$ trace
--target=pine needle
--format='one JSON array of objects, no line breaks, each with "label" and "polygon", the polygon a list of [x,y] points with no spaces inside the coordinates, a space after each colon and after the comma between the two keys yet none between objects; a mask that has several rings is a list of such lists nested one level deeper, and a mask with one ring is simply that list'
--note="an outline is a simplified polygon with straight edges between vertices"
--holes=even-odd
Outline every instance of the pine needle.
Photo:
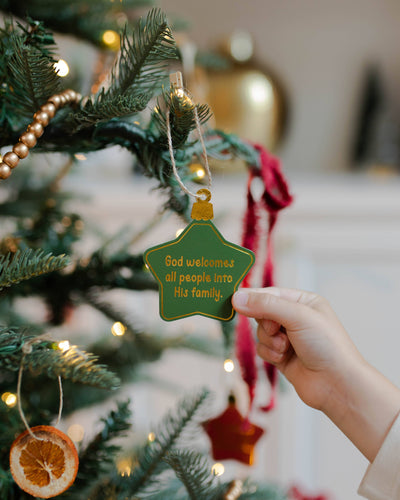
[{"label": "pine needle", "polygon": [[[35,337],[25,335],[18,329],[0,329],[0,369],[17,372],[22,364],[34,374],[44,374],[50,378],[56,378],[60,376],[64,379],[104,389],[116,389],[119,385],[119,379],[103,365],[97,363],[97,357],[92,354],[81,351],[75,345],[62,352],[55,343],[44,340],[37,342],[32,342]],[[31,341],[32,351],[28,354],[24,354],[22,350],[23,344]]]},{"label": "pine needle", "polygon": [[36,276],[62,269],[69,264],[69,257],[64,255],[54,256],[50,253],[46,253],[40,249],[28,249],[21,252],[19,250],[15,253],[10,253],[0,256],[0,290]]},{"label": "pine needle", "polygon": [[167,454],[164,460],[171,467],[186,489],[190,500],[216,500],[220,499],[222,494],[227,487],[221,484],[216,481],[216,477],[212,474],[210,464],[206,457],[196,452],[187,450],[182,451],[174,450]]},{"label": "pine needle", "polygon": [[110,443],[113,439],[123,436],[130,427],[130,422],[131,412],[129,408],[129,401],[117,403],[117,410],[111,410],[106,418],[101,419],[104,425],[101,431],[97,434],[94,437],[79,454],[79,471],[73,487],[69,492],[67,497],[78,498],[82,498],[82,489],[93,485],[99,477],[103,475],[114,461],[115,455],[120,451],[121,447]]},{"label": "pine needle", "polygon": [[167,71],[171,60],[177,58],[177,49],[165,16],[159,9],[152,9],[145,19],[140,20],[130,39],[125,28],[121,38],[121,47],[119,57],[111,73],[111,81],[110,86],[107,90],[103,89],[97,96],[89,99],[80,111],[70,116],[70,124],[78,128],[87,127],[112,118],[133,114],[143,110],[167,77]]},{"label": "pine needle", "polygon": [[119,483],[122,492],[125,491],[131,493],[129,495],[138,494],[143,490],[153,487],[157,480],[157,475],[165,469],[165,464],[164,459],[176,443],[189,423],[192,422],[199,409],[207,398],[209,394],[207,390],[203,390],[192,398],[185,398],[177,404],[176,414],[168,414],[162,421],[160,426],[155,432],[155,441],[145,445],[138,457],[138,464],[133,471],[131,476],[120,478]]},{"label": "pine needle", "polygon": [[54,60],[33,45],[24,43],[24,37],[14,33],[10,36],[8,49],[11,54],[8,61],[6,77],[4,83],[10,91],[7,95],[8,99],[7,105],[9,106],[9,117],[16,116],[18,121],[15,125],[19,125],[20,115],[30,118],[50,96],[60,91],[60,78],[56,73],[53,66]]}]

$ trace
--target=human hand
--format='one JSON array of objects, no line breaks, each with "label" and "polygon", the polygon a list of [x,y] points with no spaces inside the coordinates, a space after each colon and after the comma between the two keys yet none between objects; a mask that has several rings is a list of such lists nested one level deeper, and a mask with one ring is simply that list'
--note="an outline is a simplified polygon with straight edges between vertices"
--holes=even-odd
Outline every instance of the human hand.
[{"label": "human hand", "polygon": [[363,360],[334,312],[326,300],[315,294],[299,290],[272,287],[263,289],[242,289],[235,293],[232,300],[233,306],[239,313],[255,318],[258,323],[257,335],[259,340],[256,351],[263,359],[275,365],[293,385],[303,401],[311,407],[327,411],[333,389],[346,380],[348,367],[352,367]]},{"label": "human hand", "polygon": [[232,304],[237,312],[256,319],[258,323],[258,354],[265,360],[275,365],[293,385],[302,400],[311,407],[322,410],[342,431],[369,460],[373,461],[389,429],[400,410],[400,390],[368,363],[361,356],[327,301],[318,295],[299,290],[271,287],[263,289],[241,289],[233,295]]}]

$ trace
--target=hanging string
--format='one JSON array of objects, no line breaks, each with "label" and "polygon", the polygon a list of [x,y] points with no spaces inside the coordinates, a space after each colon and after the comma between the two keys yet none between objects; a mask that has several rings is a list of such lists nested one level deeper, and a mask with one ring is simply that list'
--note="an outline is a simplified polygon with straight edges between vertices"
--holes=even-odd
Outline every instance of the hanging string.
[{"label": "hanging string", "polygon": [[212,184],[212,180],[211,171],[209,165],[207,152],[205,144],[203,135],[201,130],[201,126],[200,119],[199,119],[197,107],[195,105],[194,110],[194,112],[196,127],[199,139],[201,143],[203,151],[204,159],[204,167],[207,175],[208,181],[208,189],[211,190]]},{"label": "hanging string", "polygon": [[[173,146],[172,137],[170,118],[170,111],[168,108],[166,114],[167,135],[169,152],[171,163],[172,169],[175,177],[178,183],[181,188],[186,194],[198,199],[201,197],[199,195],[189,190],[185,185],[181,179],[176,165]],[[201,128],[200,117],[199,119],[198,111],[196,106],[194,106],[194,116],[195,120],[196,128],[202,148],[204,157],[204,167],[207,175],[208,183],[208,189],[211,190],[212,182],[211,171],[209,165],[207,152]],[[180,89],[189,100],[191,98],[185,93],[183,89]]]},{"label": "hanging string", "polygon": [[[41,440],[32,431],[28,423],[23,410],[21,402],[21,392],[22,380],[24,365],[25,356],[31,352],[32,352],[32,344],[41,340],[43,340],[43,336],[41,336],[26,342],[22,347],[23,355],[21,359],[21,362],[18,375],[17,388],[17,402],[19,414],[25,426],[29,433],[33,438],[37,440]],[[63,406],[63,394],[62,381],[60,376],[58,376],[59,392],[59,405],[58,416],[56,422],[54,426],[57,427],[60,423],[62,414]]]}]

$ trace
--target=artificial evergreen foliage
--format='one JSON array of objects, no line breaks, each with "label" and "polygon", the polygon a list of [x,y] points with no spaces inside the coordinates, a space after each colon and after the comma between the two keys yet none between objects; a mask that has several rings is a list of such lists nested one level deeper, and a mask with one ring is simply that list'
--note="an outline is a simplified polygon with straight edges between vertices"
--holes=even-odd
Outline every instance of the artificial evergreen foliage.
[{"label": "artificial evergreen foliage", "polygon": [[83,2],[80,0],[0,0],[0,10],[21,18],[28,16],[32,19],[43,21],[50,29],[62,33],[71,34],[83,40],[87,40],[98,46],[102,44],[102,36],[105,30],[113,29],[117,30],[119,26],[116,15],[124,9],[128,9],[145,6],[150,6],[155,3],[151,0],[124,0],[123,5],[118,2],[113,3],[108,0],[86,0]]},{"label": "artificial evergreen foliage", "polygon": [[[0,369],[12,371],[18,371],[21,365],[35,374],[45,373],[48,377],[53,378],[60,376],[73,382],[78,382],[102,388],[115,389],[119,384],[118,378],[107,370],[104,366],[96,364],[97,357],[73,347],[65,351],[61,350],[57,345],[52,342],[36,337],[27,336],[18,330],[5,328],[0,331]],[[32,348],[31,352],[23,353],[23,345],[29,342]]]},{"label": "artificial evergreen foliage", "polygon": [[[218,160],[236,156],[257,167],[258,157],[253,147],[236,136],[207,128],[210,108],[169,92],[168,74],[179,65],[180,54],[166,16],[158,9],[152,9],[142,20],[129,10],[125,28],[121,29],[116,16],[123,9],[151,5],[149,0],[126,0],[122,3],[105,0],[0,0],[0,10],[14,17],[6,19],[0,33],[0,146],[11,149],[31,121],[34,114],[50,97],[64,89],[63,82],[54,70],[57,51],[52,31],[69,34],[101,47],[103,31],[110,29],[121,31],[121,49],[104,85],[96,94],[83,96],[79,104],[60,110],[49,124],[32,153],[65,153],[66,163],[49,176],[38,176],[28,159],[21,161],[31,167],[29,171],[19,164],[10,178],[0,182],[0,393],[16,392],[17,374],[23,369],[24,378],[21,402],[30,425],[51,424],[55,417],[59,396],[54,378],[62,377],[64,397],[64,416],[92,404],[117,397],[119,386],[142,378],[140,367],[159,359],[166,349],[185,348],[213,355],[232,353],[233,323],[221,326],[221,341],[218,345],[193,335],[164,336],[159,332],[145,331],[134,317],[107,298],[106,293],[114,289],[155,292],[158,286],[144,266],[142,253],[131,249],[143,233],[133,235],[129,244],[121,238],[121,244],[111,248],[106,237],[90,255],[79,254],[75,249],[86,229],[81,216],[70,209],[74,194],[62,191],[62,181],[74,165],[73,154],[100,150],[117,145],[131,152],[135,174],[151,178],[164,197],[163,212],[175,214],[183,220],[189,220],[189,200],[173,176],[167,141],[167,108],[177,168],[184,184],[194,181],[189,166],[203,155],[201,144],[191,135],[196,127],[195,111],[205,129],[204,138],[208,154]],[[155,500],[225,500],[230,484],[211,475],[209,462],[184,439],[192,432],[200,432],[195,423],[204,418],[209,391],[205,389],[189,397],[185,396],[155,429],[155,439],[136,449],[120,439],[128,435],[135,415],[135,403],[121,402],[102,419],[102,429],[79,448],[80,468],[75,484],[61,496],[73,500],[138,500],[148,498]],[[88,305],[110,322],[121,321],[127,330],[122,338],[106,338],[105,331],[99,331],[98,340],[86,346],[84,325],[79,336],[83,343],[63,351],[48,331],[56,325],[66,325],[69,311],[83,304]],[[9,472],[8,453],[15,436],[24,429],[18,410],[0,399],[0,500],[20,500],[33,498],[19,490]],[[256,485],[250,482],[244,484],[242,500],[283,500],[285,496],[273,487]],[[33,322],[18,305],[19,300],[33,297],[41,300],[47,310],[47,317]],[[121,475],[116,463],[121,455],[129,456],[133,466],[130,474]]]},{"label": "artificial evergreen foliage", "polygon": [[226,485],[221,485],[217,480],[215,476],[210,476],[210,463],[208,459],[202,455],[193,451],[185,450],[181,452],[176,451],[169,452],[164,459],[174,471],[176,475],[184,485],[190,500],[219,500],[226,489]]},{"label": "artificial evergreen foliage", "polygon": [[100,481],[103,476],[112,469],[114,457],[121,449],[121,447],[112,443],[115,438],[124,436],[130,428],[130,421],[131,412],[129,408],[129,401],[118,403],[116,410],[111,410],[107,417],[102,419],[103,427],[85,447],[79,452],[79,468],[77,476],[73,486],[68,493],[68,498],[81,498],[85,491],[91,488],[96,481]]},{"label": "artificial evergreen foliage", "polygon": [[56,257],[50,254],[45,254],[42,249],[34,251],[29,249],[22,252],[18,251],[15,254],[11,253],[4,255],[0,255],[0,291],[4,288],[39,275],[62,269],[69,263],[69,259],[64,255]]}]

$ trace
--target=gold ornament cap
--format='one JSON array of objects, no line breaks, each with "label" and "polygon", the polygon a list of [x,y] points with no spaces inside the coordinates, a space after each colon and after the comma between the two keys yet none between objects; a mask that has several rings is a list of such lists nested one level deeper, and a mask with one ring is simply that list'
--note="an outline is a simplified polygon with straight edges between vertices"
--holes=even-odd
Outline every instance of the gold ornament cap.
[{"label": "gold ornament cap", "polygon": [[[210,190],[203,188],[197,191],[197,199],[194,203],[192,207],[191,218],[195,220],[209,220],[214,218],[213,210],[213,206],[210,202],[211,196]],[[205,196],[205,199],[202,199],[201,196]]]}]

